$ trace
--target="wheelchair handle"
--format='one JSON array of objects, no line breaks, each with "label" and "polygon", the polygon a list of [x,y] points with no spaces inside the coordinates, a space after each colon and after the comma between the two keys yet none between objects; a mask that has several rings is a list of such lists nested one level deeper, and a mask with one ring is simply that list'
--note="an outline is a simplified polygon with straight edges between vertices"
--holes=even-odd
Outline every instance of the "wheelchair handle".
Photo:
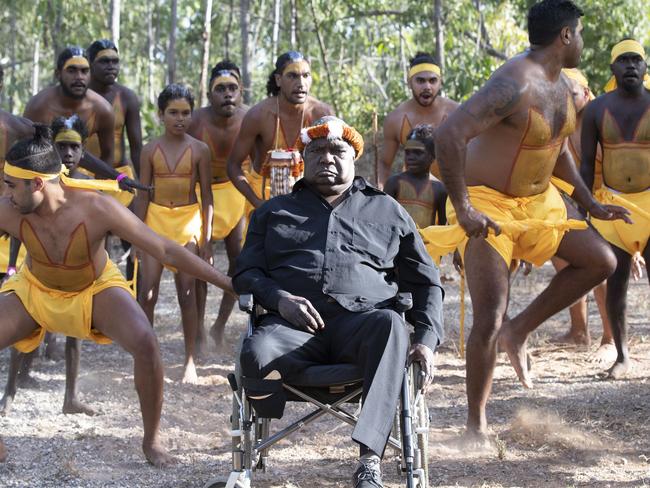
[{"label": "wheelchair handle", "polygon": [[254,305],[254,298],[252,294],[242,294],[239,298],[239,307],[241,311],[248,313],[252,313]]}]

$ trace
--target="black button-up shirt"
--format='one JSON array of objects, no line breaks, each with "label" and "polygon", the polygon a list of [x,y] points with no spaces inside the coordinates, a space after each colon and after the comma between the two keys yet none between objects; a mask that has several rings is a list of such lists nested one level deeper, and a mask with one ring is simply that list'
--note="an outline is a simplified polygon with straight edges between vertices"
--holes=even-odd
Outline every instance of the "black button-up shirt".
[{"label": "black button-up shirt", "polygon": [[440,284],[438,270],[427,253],[414,223],[409,215],[394,199],[366,183],[363,178],[356,177],[344,200],[334,207],[301,180],[295,184],[292,193],[269,200],[253,213],[243,249],[237,260],[232,284],[238,293],[252,293],[264,308],[277,311],[278,300],[287,293],[308,298],[318,311],[330,297],[348,311],[357,312],[386,307],[399,292],[411,292],[414,306],[407,313],[407,319],[415,328],[414,341],[434,348],[442,340],[442,304],[444,293]]}]

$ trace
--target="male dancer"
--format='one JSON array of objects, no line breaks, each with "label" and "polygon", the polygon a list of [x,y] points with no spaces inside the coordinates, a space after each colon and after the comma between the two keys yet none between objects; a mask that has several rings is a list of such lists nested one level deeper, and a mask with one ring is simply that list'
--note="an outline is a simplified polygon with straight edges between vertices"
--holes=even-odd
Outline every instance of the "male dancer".
[{"label": "male dancer", "polygon": [[[228,270],[229,276],[233,273],[235,260],[240,253],[244,235],[246,199],[233,184],[228,177],[226,169],[226,161],[232,150],[245,114],[248,108],[241,103],[242,88],[240,72],[238,66],[227,59],[216,64],[211,72],[208,95],[210,106],[202,108],[194,112],[188,134],[207,144],[210,149],[212,174],[212,193],[214,209],[212,227],[212,241],[224,240],[229,263]],[[219,350],[223,350],[225,326],[234,306],[234,297],[224,293],[217,317],[209,333]],[[199,344],[205,343],[204,333],[202,324],[204,315],[207,290],[204,282],[197,282],[197,292],[199,304]]]},{"label": "male dancer", "polygon": [[[37,125],[34,138],[16,143],[6,156],[4,180],[8,195],[0,199],[0,230],[21,238],[28,251],[27,264],[3,286],[0,295],[0,349],[13,345],[24,353],[37,348],[46,330],[105,343],[112,339],[124,347],[134,358],[134,376],[141,407],[144,425],[143,451],[148,461],[156,466],[163,466],[173,460],[160,444],[159,427],[162,404],[163,372],[158,344],[148,320],[133,298],[126,282],[113,263],[108,260],[103,240],[109,232],[118,235],[162,262],[226,289],[230,289],[230,279],[181,247],[153,232],[130,212],[113,199],[98,192],[83,190],[89,186],[117,188],[116,182],[75,180],[61,174],[61,161],[48,137],[48,129]],[[6,456],[6,450],[0,440],[0,459]]]},{"label": "male dancer", "polygon": [[[603,240],[581,220],[577,210],[566,206],[558,190],[550,182],[552,174],[575,186],[573,198],[593,215],[603,219],[628,218],[625,208],[598,204],[580,178],[564,141],[575,129],[575,107],[562,68],[578,66],[583,45],[581,17],[583,12],[570,0],[544,0],[532,6],[528,13],[529,50],[511,59],[495,72],[484,86],[445,121],[436,133],[436,149],[444,182],[454,208],[448,211],[448,222],[459,225],[441,229],[445,233],[457,233],[454,247],[459,246],[472,299],[474,321],[467,348],[468,436],[482,444],[488,439],[485,408],[492,384],[498,336],[524,386],[532,387],[527,365],[526,342],[528,335],[546,319],[571,304],[610,275],[615,267],[614,255]],[[540,265],[556,254],[569,263],[528,307],[501,327],[507,310],[509,291],[509,265],[514,258]],[[428,240],[436,243],[436,236],[427,236]],[[583,230],[566,233],[570,228]]]},{"label": "male dancer", "polygon": [[[392,165],[399,147],[406,143],[408,134],[417,125],[427,124],[436,128],[458,107],[458,103],[440,95],[439,95],[442,85],[441,69],[436,65],[432,56],[426,53],[418,52],[410,61],[408,77],[408,84],[412,94],[412,98],[402,103],[394,110],[387,115],[384,121],[384,137],[382,155],[382,163],[379,167],[378,182],[382,187],[391,173]],[[434,162],[431,172],[439,178],[438,163]]]},{"label": "male dancer", "polygon": [[615,45],[611,52],[610,67],[614,77],[607,86],[611,91],[597,98],[587,107],[583,122],[582,137],[582,161],[581,172],[587,186],[592,187],[597,145],[602,147],[603,186],[595,190],[594,195],[599,202],[619,204],[629,210],[633,224],[603,221],[599,215],[591,213],[591,223],[610,244],[617,261],[616,271],[607,280],[607,311],[611,324],[617,352],[616,362],[608,371],[609,378],[618,379],[625,375],[630,367],[630,361],[627,345],[626,299],[632,258],[635,254],[639,254],[650,263],[650,249],[648,242],[650,230],[650,78],[647,73],[644,47],[636,41],[627,39]]},{"label": "male dancer", "polygon": [[[312,81],[310,61],[299,53],[292,50],[279,56],[276,61],[274,70],[270,75],[267,84],[267,98],[251,108],[244,117],[236,144],[228,157],[227,172],[230,179],[237,189],[245,196],[249,203],[247,213],[260,206],[263,201],[269,198],[269,190],[263,187],[263,167],[270,159],[273,151],[282,150],[291,151],[295,149],[302,128],[310,126],[312,122],[324,116],[333,114],[331,107],[309,95]],[[251,154],[253,161],[248,181],[242,170],[242,165]]]}]

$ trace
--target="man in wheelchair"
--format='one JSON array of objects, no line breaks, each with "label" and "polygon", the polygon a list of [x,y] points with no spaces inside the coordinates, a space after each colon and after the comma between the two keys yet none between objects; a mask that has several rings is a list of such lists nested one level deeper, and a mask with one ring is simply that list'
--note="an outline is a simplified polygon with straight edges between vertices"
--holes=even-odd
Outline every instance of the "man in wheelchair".
[{"label": "man in wheelchair", "polygon": [[[248,386],[248,397],[258,414],[263,417],[281,418],[286,398],[282,388],[274,389],[272,384],[283,381],[288,383],[309,365],[320,364],[353,363],[363,372],[363,406],[351,438],[360,445],[360,459],[353,477],[353,487],[382,487],[380,461],[392,428],[407,360],[420,362],[427,384],[433,378],[434,352],[442,337],[442,310],[443,292],[436,267],[427,253],[414,223],[406,211],[394,200],[355,175],[354,162],[363,152],[363,138],[356,130],[335,117],[325,117],[302,131],[299,144],[304,160],[304,178],[296,183],[291,193],[269,200],[253,213],[244,247],[237,261],[233,284],[239,294],[252,293],[257,303],[268,311],[242,346],[241,367],[243,377],[259,379],[259,392]],[[409,349],[409,332],[401,314],[393,308],[397,294],[404,292],[412,294],[413,304],[405,317],[414,328]]]}]

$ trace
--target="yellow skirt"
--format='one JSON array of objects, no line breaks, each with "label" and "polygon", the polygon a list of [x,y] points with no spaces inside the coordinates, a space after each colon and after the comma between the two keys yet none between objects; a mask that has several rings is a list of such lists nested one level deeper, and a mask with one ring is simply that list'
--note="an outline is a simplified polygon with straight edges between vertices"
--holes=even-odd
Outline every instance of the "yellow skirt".
[{"label": "yellow skirt", "polygon": [[[10,249],[10,238],[8,237],[6,238],[0,237],[0,273],[6,273],[9,261]],[[21,244],[17,260],[16,268],[20,268],[20,267],[24,261],[26,254],[25,246]]]},{"label": "yellow skirt", "polygon": [[37,348],[42,341],[46,332],[60,333],[72,337],[83,339],[89,339],[101,344],[109,344],[111,340],[92,327],[93,296],[113,286],[127,290],[133,297],[133,292],[119,270],[112,261],[108,260],[100,277],[95,280],[88,288],[78,292],[69,292],[51,289],[42,284],[29,270],[27,266],[23,266],[19,272],[8,280],[0,289],[1,293],[14,293],[19,298],[28,314],[32,317],[39,326],[30,336],[17,342],[13,345],[18,351],[26,353],[30,352]]},{"label": "yellow skirt", "polygon": [[[540,266],[556,253],[564,234],[569,230],[587,229],[587,223],[579,220],[567,219],[566,207],[558,190],[552,184],[543,193],[528,197],[513,197],[484,186],[469,186],[468,190],[471,202],[475,209],[485,214],[501,226],[502,233],[498,236],[490,232],[486,241],[497,251],[508,267],[513,259],[524,260]],[[463,257],[468,238],[463,228],[458,224],[454,208],[448,199],[447,206],[447,219],[450,225],[444,226],[430,226],[420,231],[428,251],[434,259],[452,252],[457,248]]]},{"label": "yellow skirt", "polygon": [[239,191],[230,181],[219,183],[215,183],[211,185],[212,190],[214,211],[213,215],[212,236],[212,240],[221,240],[228,236],[244,216],[247,202],[246,198]]},{"label": "yellow skirt", "polygon": [[621,220],[605,221],[592,218],[591,223],[608,242],[632,255],[637,252],[643,252],[647,245],[650,235],[650,190],[636,193],[622,193],[616,192],[604,187],[602,187],[594,192],[595,198],[602,203],[622,206],[629,210],[633,224],[628,224]]},{"label": "yellow skirt", "polygon": [[184,246],[191,242],[200,243],[202,234],[202,221],[201,208],[198,203],[172,208],[149,202],[145,222],[154,232],[175,242],[182,246]]}]

